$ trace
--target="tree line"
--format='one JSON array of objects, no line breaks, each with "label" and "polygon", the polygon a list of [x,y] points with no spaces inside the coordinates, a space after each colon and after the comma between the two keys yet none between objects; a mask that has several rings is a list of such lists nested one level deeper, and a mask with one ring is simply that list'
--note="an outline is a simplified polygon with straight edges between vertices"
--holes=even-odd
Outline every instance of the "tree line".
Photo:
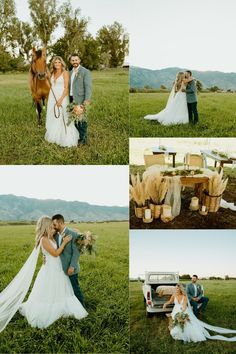
[{"label": "tree line", "polygon": [[[16,14],[15,0],[0,0],[0,71],[4,72],[14,70],[26,70],[31,60],[31,50],[33,46],[46,47],[49,56],[57,55],[62,56],[64,60],[68,63],[68,58],[71,53],[78,53],[82,60],[83,65],[91,70],[95,70],[103,68],[115,68],[123,65],[125,57],[128,53],[129,37],[121,23],[115,22],[110,25],[103,25],[94,37],[88,30],[89,19],[81,16],[81,11],[79,8],[73,9],[69,0],[68,0],[58,7],[55,0],[28,0],[28,4],[30,12],[31,23],[20,20]],[[54,33],[58,28],[62,34],[56,41],[54,38]]]}]

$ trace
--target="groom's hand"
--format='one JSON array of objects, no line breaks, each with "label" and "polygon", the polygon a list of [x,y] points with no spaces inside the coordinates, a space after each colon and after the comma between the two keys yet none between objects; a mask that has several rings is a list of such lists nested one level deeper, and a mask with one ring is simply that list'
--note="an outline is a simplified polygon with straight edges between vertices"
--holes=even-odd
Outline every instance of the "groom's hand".
[{"label": "groom's hand", "polygon": [[74,273],[74,267],[69,267],[67,273],[69,276],[73,275]]}]

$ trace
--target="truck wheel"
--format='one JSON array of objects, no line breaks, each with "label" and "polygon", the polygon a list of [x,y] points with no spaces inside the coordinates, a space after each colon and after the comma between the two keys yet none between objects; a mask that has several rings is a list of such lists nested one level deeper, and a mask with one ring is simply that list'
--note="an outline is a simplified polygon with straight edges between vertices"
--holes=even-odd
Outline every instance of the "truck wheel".
[{"label": "truck wheel", "polygon": [[153,317],[153,313],[151,313],[147,311],[146,310],[146,314],[147,318],[152,318]]}]

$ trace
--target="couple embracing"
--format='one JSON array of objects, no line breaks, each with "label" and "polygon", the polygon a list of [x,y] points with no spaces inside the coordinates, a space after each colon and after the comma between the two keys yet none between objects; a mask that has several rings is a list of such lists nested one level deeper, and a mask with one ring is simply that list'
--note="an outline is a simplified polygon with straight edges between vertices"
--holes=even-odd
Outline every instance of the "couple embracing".
[{"label": "couple embracing", "polygon": [[[69,73],[66,69],[66,65],[63,59],[59,56],[54,57],[51,63],[49,76],[50,84],[50,90],[48,99],[46,121],[46,131],[45,138],[48,142],[57,144],[65,147],[69,147],[87,143],[87,132],[86,109],[90,102],[92,90],[91,75],[88,69],[84,68],[80,63],[80,59],[77,53],[70,56],[70,62],[72,69]],[[70,112],[68,111],[69,103],[72,103],[72,107],[80,109],[83,114],[83,119],[79,119],[75,121],[70,122],[68,116]]]},{"label": "couple embracing", "polygon": [[144,116],[144,119],[151,120],[156,120],[163,125],[186,124],[188,123],[194,125],[198,122],[199,116],[198,118],[197,101],[197,91],[196,80],[194,79],[190,70],[185,71],[187,72],[178,72],[166,105],[165,109],[157,114]]},{"label": "couple embracing", "polygon": [[[47,327],[61,317],[67,317],[72,316],[77,319],[81,319],[87,316],[88,314],[84,307],[84,298],[78,280],[79,265],[78,262],[80,254],[78,246],[78,239],[81,245],[86,245],[89,241],[83,238],[82,235],[66,227],[63,215],[57,214],[51,218],[46,216],[41,217],[38,221],[36,227],[35,248],[19,272],[7,287],[0,294],[0,332],[5,328],[11,319],[18,310],[27,320],[32,327],[43,328]],[[26,302],[23,302],[26,295],[30,287],[36,266],[40,248],[43,255],[43,264],[37,276],[31,292]]]}]

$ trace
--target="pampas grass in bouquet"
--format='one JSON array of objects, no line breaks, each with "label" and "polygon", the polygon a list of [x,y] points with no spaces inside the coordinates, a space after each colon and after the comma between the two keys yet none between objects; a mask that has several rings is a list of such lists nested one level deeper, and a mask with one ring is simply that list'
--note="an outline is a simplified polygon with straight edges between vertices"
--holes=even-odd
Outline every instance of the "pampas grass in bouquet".
[{"label": "pampas grass in bouquet", "polygon": [[97,253],[96,245],[97,235],[96,235],[89,231],[85,231],[87,232],[83,232],[82,235],[79,231],[79,236],[76,242],[77,242],[77,246],[80,252],[80,253],[84,254],[87,253],[91,255],[96,255]]}]

